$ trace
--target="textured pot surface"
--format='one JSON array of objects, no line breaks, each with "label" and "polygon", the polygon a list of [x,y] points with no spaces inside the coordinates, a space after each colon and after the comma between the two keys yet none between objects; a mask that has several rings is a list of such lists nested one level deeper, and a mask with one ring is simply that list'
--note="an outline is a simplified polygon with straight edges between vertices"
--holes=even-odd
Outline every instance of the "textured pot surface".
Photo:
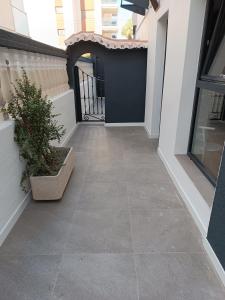
[{"label": "textured pot surface", "polygon": [[57,200],[62,198],[64,191],[69,180],[71,174],[75,165],[75,153],[72,147],[70,150],[67,155],[66,157],[63,165],[56,176],[34,176],[30,177],[33,199],[36,200]]}]

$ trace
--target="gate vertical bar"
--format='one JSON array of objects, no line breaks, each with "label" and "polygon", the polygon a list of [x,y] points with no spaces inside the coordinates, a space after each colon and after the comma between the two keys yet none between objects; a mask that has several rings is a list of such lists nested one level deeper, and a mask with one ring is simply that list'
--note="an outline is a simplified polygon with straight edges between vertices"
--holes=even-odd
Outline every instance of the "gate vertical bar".
[{"label": "gate vertical bar", "polygon": [[82,121],[82,112],[81,101],[80,86],[79,69],[76,65],[74,68],[74,84],[75,90],[74,88],[75,94],[75,99],[76,115],[77,121]]},{"label": "gate vertical bar", "polygon": [[82,71],[83,85],[83,93],[84,107],[85,113],[84,111],[85,116],[87,112],[86,107],[86,98],[85,87],[84,72]]},{"label": "gate vertical bar", "polygon": [[92,76],[92,92],[93,98],[92,96],[93,100],[93,114],[95,114],[95,109],[94,105],[95,101],[94,86],[94,79]]},{"label": "gate vertical bar", "polygon": [[100,87],[101,99],[101,114],[103,114],[103,98],[102,100],[103,94],[103,87],[102,86],[103,82],[102,81],[100,85],[101,89]]},{"label": "gate vertical bar", "polygon": [[99,79],[97,77],[96,82],[97,80],[96,85],[96,90],[97,100],[96,98],[97,102],[96,100],[97,104],[96,102],[97,110],[97,114],[99,114],[99,101],[98,88],[97,89],[99,82],[98,84]]},{"label": "gate vertical bar", "polygon": [[87,73],[87,83],[88,97],[88,104],[89,108],[88,106],[89,116],[91,114],[90,107],[91,103],[90,105],[90,97],[89,84],[89,76]]}]

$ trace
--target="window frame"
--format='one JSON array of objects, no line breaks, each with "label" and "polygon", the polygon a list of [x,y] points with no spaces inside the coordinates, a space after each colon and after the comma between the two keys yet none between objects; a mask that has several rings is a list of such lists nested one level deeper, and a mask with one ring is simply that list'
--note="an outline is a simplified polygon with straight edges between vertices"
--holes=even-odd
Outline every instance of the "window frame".
[{"label": "window frame", "polygon": [[[208,35],[208,29],[211,24],[208,23],[210,19],[210,12],[211,4],[213,0],[208,0],[206,10],[202,40],[200,55],[198,71],[196,83],[194,100],[193,107],[191,124],[190,131],[187,154],[190,158],[198,167],[201,171],[211,183],[214,186],[216,186],[217,178],[214,177],[203,163],[192,153],[192,149],[194,136],[195,126],[199,101],[199,97],[201,89],[204,89],[217,92],[225,95],[225,78],[218,76],[214,76],[202,73],[204,69],[204,61],[207,56],[207,48],[206,50],[207,43],[206,39]],[[213,31],[214,34],[216,28],[216,24]],[[222,5],[220,11],[220,13],[222,9]],[[210,46],[209,44],[208,50]]]}]

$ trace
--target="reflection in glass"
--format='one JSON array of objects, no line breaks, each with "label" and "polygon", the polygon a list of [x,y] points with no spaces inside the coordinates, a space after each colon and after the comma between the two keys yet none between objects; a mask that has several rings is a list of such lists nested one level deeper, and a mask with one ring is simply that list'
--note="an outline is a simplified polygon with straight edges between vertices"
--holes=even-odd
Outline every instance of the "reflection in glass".
[{"label": "reflection in glass", "polygon": [[218,174],[220,162],[222,154],[225,137],[225,96],[216,92],[207,90],[200,90],[199,97],[197,112],[196,116],[194,132],[191,152],[203,165],[209,174],[216,180]]},{"label": "reflection in glass", "polygon": [[224,36],[220,45],[218,49],[212,62],[210,67],[209,72],[208,74],[212,76],[218,76],[222,78],[223,79],[225,79],[225,54],[224,56],[225,50],[225,36]]}]

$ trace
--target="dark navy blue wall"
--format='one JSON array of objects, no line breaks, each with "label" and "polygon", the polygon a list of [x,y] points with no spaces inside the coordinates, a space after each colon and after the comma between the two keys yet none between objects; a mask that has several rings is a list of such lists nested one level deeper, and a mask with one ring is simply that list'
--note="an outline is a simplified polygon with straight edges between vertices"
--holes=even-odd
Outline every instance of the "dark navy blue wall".
[{"label": "dark navy blue wall", "polygon": [[106,122],[109,123],[144,122],[145,108],[146,71],[147,61],[147,49],[138,49],[110,50],[96,43],[83,41],[71,46],[66,50],[69,57],[68,62],[68,72],[70,80],[70,86],[74,88],[74,71],[73,69],[76,62],[82,54],[90,52],[100,58],[104,64],[105,84],[106,106]]},{"label": "dark navy blue wall", "polygon": [[217,184],[214,201],[211,216],[207,238],[209,242],[221,263],[224,269],[225,269],[225,152],[223,152],[223,155]]},{"label": "dark navy blue wall", "polygon": [[106,56],[105,62],[105,85],[107,98],[106,103],[106,122],[114,123],[127,122],[144,122],[145,106],[146,73],[146,67],[147,63],[146,58],[146,50],[112,50],[109,55]]}]

